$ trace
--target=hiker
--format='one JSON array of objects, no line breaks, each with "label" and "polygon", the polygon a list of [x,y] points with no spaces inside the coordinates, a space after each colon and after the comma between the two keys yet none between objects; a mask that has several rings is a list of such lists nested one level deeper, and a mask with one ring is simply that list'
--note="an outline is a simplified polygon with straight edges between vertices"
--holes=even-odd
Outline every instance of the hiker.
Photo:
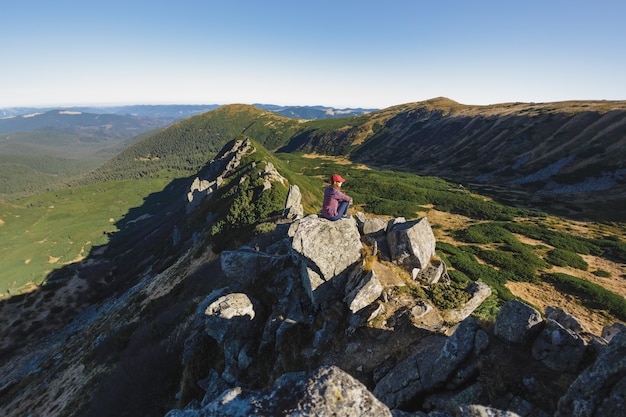
[{"label": "hiker", "polygon": [[345,194],[340,191],[342,184],[346,181],[338,174],[333,174],[330,179],[331,185],[327,186],[324,191],[324,199],[322,209],[321,216],[332,221],[338,220],[341,218],[350,218],[348,212],[348,208],[353,201],[351,197]]}]

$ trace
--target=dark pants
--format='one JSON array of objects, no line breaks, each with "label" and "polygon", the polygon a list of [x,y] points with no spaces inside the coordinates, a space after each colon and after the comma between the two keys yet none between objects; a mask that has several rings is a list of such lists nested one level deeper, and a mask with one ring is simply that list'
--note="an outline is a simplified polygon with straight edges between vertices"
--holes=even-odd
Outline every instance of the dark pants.
[{"label": "dark pants", "polygon": [[338,220],[346,214],[348,209],[350,205],[350,201],[340,201],[338,207],[338,211],[337,215],[327,218],[330,220],[334,221]]}]

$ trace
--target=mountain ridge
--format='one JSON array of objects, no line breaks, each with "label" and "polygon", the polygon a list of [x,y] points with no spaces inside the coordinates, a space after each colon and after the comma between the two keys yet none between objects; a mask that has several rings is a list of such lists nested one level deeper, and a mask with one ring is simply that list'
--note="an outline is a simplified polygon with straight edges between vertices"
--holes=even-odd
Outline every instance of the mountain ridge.
[{"label": "mountain ridge", "polygon": [[[548,393],[561,396],[590,358],[574,363],[566,374],[546,369],[540,360],[531,363],[544,374],[521,373],[508,375],[500,365],[511,351],[509,344],[496,341],[472,319],[459,327],[466,329],[450,337],[414,326],[414,322],[428,312],[424,288],[411,283],[411,275],[404,270],[405,284],[390,278],[395,289],[379,296],[371,306],[381,317],[373,328],[357,326],[375,313],[367,309],[359,320],[352,320],[342,300],[344,294],[317,280],[316,275],[332,269],[334,256],[325,268],[311,263],[310,245],[301,246],[303,266],[293,267],[289,238],[296,224],[280,217],[288,185],[300,184],[305,191],[321,193],[321,174],[341,166],[316,163],[303,171],[294,155],[279,157],[243,135],[230,141],[195,174],[173,180],[116,221],[119,231],[112,233],[106,245],[92,247],[88,256],[56,269],[36,291],[0,302],[2,324],[0,398],[6,415],[23,415],[26,411],[63,416],[148,415],[199,415],[204,391],[218,390],[207,403],[222,393],[255,387],[255,379],[246,380],[247,372],[266,381],[288,381],[316,364],[336,360],[369,387],[381,386],[376,392],[398,413],[426,409],[444,412],[445,396],[439,401],[436,394],[450,394],[439,386],[453,370],[457,388],[486,386],[514,396],[498,396],[502,405],[531,400],[536,410],[556,410],[554,398],[544,399],[535,390],[549,381]],[[418,223],[382,215],[357,216],[334,224],[310,215],[308,223],[345,232],[356,239],[351,252],[383,277],[383,270],[395,277],[395,265],[383,263],[385,238],[379,232],[395,225]],[[467,262],[470,251],[485,260],[489,251],[478,245],[483,230],[494,244],[503,238],[509,247],[496,251],[501,255],[520,249],[525,267],[535,259],[528,251],[541,251],[540,245],[522,246],[497,224],[489,224],[484,218],[464,231],[472,236],[462,247],[440,246],[436,256],[453,267],[447,270],[458,286],[470,282],[472,262]],[[367,202],[365,182],[384,184],[381,194],[403,191],[418,194],[424,187],[414,187],[401,175],[346,167],[346,191]],[[440,201],[446,196],[471,199],[510,218],[528,216],[527,228],[537,221],[530,213],[507,209],[452,188],[444,182],[410,177],[420,185],[432,181],[431,198]],[[210,326],[210,334],[203,330],[209,301],[225,311],[214,319],[228,319],[227,309],[240,307],[241,294],[249,294],[255,310],[243,308],[226,327]],[[489,275],[503,280],[513,268],[490,268],[484,263],[478,274],[503,297],[505,288]],[[581,340],[551,323],[541,341],[554,332],[575,342],[575,355],[581,354]],[[432,366],[421,382],[414,379],[404,361]],[[325,295],[313,298],[325,308],[310,310],[307,295],[315,288],[336,300],[325,306]],[[334,254],[344,249],[340,239],[329,244],[311,234],[318,246]],[[361,247],[356,219],[371,227]],[[598,339],[587,348],[591,358],[607,347]],[[460,363],[475,347],[481,361]],[[518,387],[526,375],[536,377],[527,391]],[[451,302],[458,290],[442,293],[443,301]],[[474,400],[482,398],[479,391],[462,390]],[[422,208],[418,200],[410,202],[410,213]],[[587,240],[570,238],[567,245],[582,245]],[[251,343],[245,329],[263,338]],[[408,393],[395,382],[409,379]],[[618,250],[617,241],[592,240],[594,245],[613,243]],[[310,287],[300,282],[301,273],[310,277]],[[529,349],[515,349],[517,361]],[[492,308],[497,302],[487,298],[484,309]],[[259,116],[257,109],[234,108],[240,110]],[[535,320],[539,313],[525,307]],[[557,234],[552,245],[565,237]],[[234,262],[224,261],[229,253]],[[309,186],[304,180],[317,180]]]}]

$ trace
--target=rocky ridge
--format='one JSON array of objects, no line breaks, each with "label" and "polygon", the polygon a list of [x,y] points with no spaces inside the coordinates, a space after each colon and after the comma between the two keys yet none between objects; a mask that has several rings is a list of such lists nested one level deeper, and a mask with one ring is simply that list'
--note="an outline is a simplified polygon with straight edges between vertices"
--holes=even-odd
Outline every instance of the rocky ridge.
[{"label": "rocky ridge", "polygon": [[[200,379],[184,378],[180,394],[181,408],[171,410],[166,417],[269,415],[302,416],[312,415],[475,416],[543,417],[620,415],[626,377],[625,363],[613,359],[626,351],[626,340],[620,331],[599,336],[585,332],[576,319],[561,309],[550,308],[544,314],[517,300],[503,306],[492,329],[482,325],[469,315],[491,293],[488,286],[475,282],[466,289],[470,300],[456,310],[442,311],[427,300],[401,290],[449,282],[442,263],[436,257],[434,236],[426,218],[409,221],[399,218],[387,222],[359,213],[353,218],[332,222],[312,214],[281,226],[273,243],[263,248],[246,247],[221,253],[220,264],[229,282],[206,297],[199,305],[192,335],[186,341],[184,364],[187,375],[200,375]],[[388,270],[396,266],[406,272],[404,281]],[[376,273],[387,268],[387,274]]]},{"label": "rocky ridge", "polygon": [[[286,181],[268,164],[254,165],[241,176],[242,157],[256,152],[248,140],[236,141],[182,188],[179,199],[167,208],[168,217],[154,216],[135,223],[117,250],[99,251],[60,274],[55,286],[2,305],[2,363],[0,383],[0,413],[7,416],[31,415],[94,416],[117,414],[185,416],[285,415],[341,415],[450,416],[493,415],[541,417],[620,415],[624,393],[624,326],[615,325],[602,335],[590,334],[563,310],[547,309],[543,314],[520,302],[507,303],[493,325],[477,322],[470,313],[490,295],[489,286],[476,282],[464,289],[468,300],[454,309],[440,309],[423,292],[438,285],[453,292],[445,267],[435,254],[435,239],[427,218],[385,220],[357,212],[353,218],[332,223],[315,215],[303,216],[296,186],[292,183],[284,218],[278,221],[274,232],[237,249],[213,253],[203,235],[218,220],[214,197],[228,184],[258,179],[260,196],[269,187],[285,187]],[[66,304],[65,290],[71,286],[83,300],[106,289],[106,277],[129,277],[88,306],[77,306],[70,321],[55,312]],[[42,312],[40,326],[14,339],[12,331],[27,305]],[[161,414],[148,406],[155,398],[169,405]],[[96,291],[79,288],[90,279],[97,279]],[[141,401],[138,387],[154,391]],[[164,388],[175,383],[176,397]],[[204,180],[217,186],[203,188]]]}]

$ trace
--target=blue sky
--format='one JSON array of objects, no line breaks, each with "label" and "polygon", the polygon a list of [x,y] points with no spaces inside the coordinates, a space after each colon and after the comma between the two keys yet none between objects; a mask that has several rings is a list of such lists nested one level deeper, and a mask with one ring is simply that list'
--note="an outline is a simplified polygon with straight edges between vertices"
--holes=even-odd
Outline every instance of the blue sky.
[{"label": "blue sky", "polygon": [[443,96],[465,104],[489,104],[518,101],[539,102],[574,100],[626,100],[626,5],[625,1],[479,0],[377,0],[297,0],[283,1],[239,0],[117,1],[15,0],[0,9],[0,107],[145,104],[205,104],[254,103],[379,108]]}]

